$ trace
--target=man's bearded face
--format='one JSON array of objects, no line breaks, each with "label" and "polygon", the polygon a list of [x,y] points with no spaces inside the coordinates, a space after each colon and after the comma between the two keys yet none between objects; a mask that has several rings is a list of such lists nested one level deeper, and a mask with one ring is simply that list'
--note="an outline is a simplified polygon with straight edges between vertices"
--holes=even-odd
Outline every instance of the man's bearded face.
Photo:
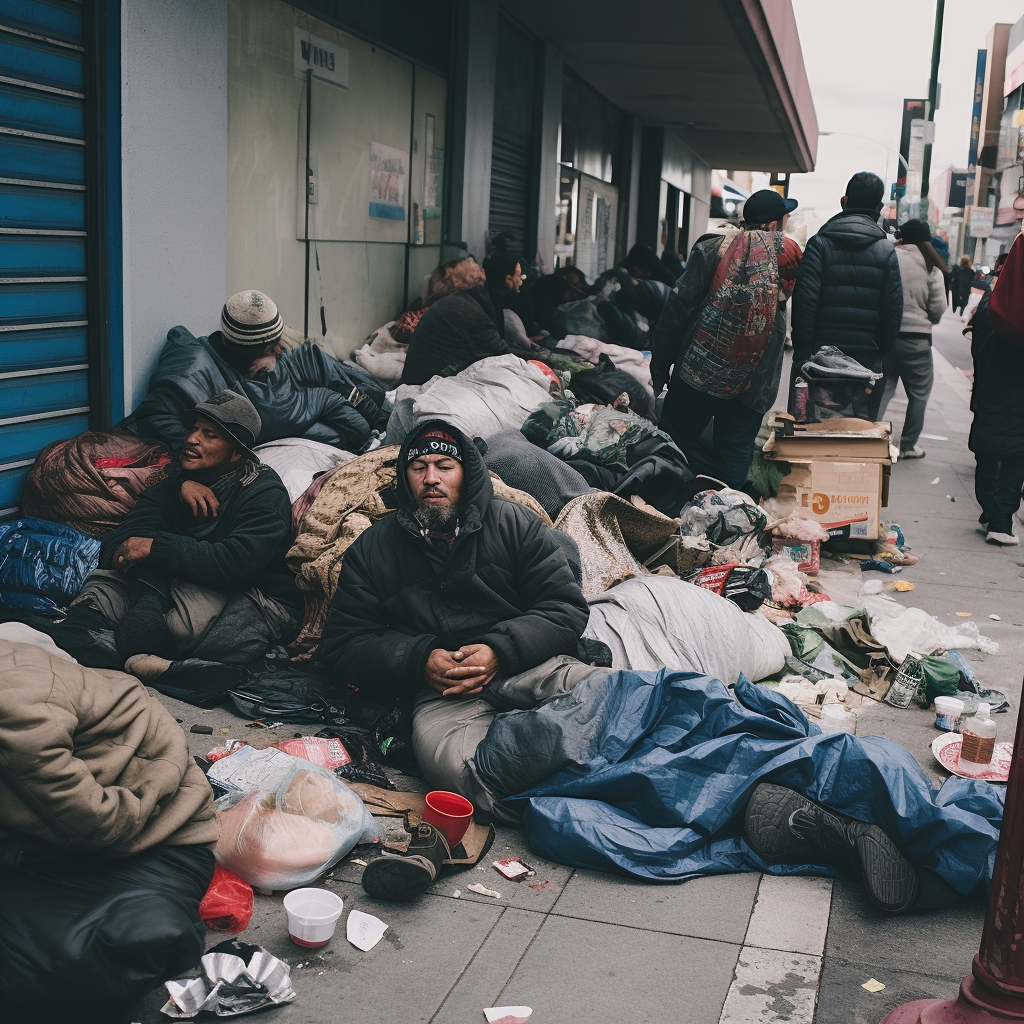
[{"label": "man's bearded face", "polygon": [[407,479],[417,506],[416,518],[425,528],[435,530],[446,530],[454,526],[458,515],[458,505],[461,495],[464,477],[464,471],[461,463],[447,455],[430,454],[416,458],[407,466]]}]

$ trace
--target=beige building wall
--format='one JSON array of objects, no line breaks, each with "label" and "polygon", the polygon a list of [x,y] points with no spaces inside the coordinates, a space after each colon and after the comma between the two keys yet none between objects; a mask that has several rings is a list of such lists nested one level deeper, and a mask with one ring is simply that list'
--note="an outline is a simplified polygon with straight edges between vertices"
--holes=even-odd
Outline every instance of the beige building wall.
[{"label": "beige building wall", "polygon": [[[304,323],[305,255],[304,169],[306,146],[306,80],[295,68],[295,26],[347,49],[349,62],[348,89],[313,77],[310,155],[316,174],[317,203],[310,207],[309,335],[338,357],[348,356],[372,330],[394,318],[405,303],[409,217],[413,201],[422,201],[426,169],[426,113],[433,114],[435,147],[444,147],[445,80],[276,0],[229,0],[228,134],[228,293],[254,286],[275,299],[287,324],[301,332]],[[394,220],[369,217],[370,151],[372,142],[406,153],[406,219]],[[410,247],[409,294],[418,294],[420,278],[438,263],[441,221],[436,218],[423,221],[426,245]],[[322,335],[320,303],[328,331]]]}]

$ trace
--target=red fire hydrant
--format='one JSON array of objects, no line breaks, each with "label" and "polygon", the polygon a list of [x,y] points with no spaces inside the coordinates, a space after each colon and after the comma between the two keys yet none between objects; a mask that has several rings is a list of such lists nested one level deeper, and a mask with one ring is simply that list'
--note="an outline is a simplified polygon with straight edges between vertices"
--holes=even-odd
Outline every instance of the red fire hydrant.
[{"label": "red fire hydrant", "polygon": [[1024,755],[1024,715],[1019,713],[997,857],[985,924],[978,952],[974,959],[972,973],[962,981],[959,994],[955,1000],[917,1000],[895,1008],[880,1024],[990,1024],[1010,1020],[1024,1021],[1024,860]]}]

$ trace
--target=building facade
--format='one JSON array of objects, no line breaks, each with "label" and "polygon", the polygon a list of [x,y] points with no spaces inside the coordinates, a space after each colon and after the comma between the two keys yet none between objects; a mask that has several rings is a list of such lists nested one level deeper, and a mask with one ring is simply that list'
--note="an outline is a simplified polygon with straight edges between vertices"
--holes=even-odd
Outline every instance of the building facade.
[{"label": "building facade", "polygon": [[707,225],[712,166],[781,172],[813,170],[817,128],[790,0],[717,0],[702,5],[649,0],[625,9],[611,2],[460,0],[143,0],[23,0],[0,9],[0,387],[0,513],[13,513],[31,460],[51,440],[115,424],[141,400],[169,328],[180,323],[199,336],[215,330],[225,297],[248,286],[272,295],[287,324],[344,357],[418,294],[423,279],[440,261],[468,251],[481,259],[494,244],[512,246],[542,272],[572,262],[594,278],[637,241],[686,251]]}]

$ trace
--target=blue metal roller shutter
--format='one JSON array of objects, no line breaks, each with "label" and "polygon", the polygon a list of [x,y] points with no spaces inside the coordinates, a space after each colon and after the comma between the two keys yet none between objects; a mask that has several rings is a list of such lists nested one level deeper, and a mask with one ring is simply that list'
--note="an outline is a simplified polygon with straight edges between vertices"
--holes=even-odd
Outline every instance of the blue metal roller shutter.
[{"label": "blue metal roller shutter", "polygon": [[36,455],[47,443],[88,429],[90,404],[86,306],[86,162],[85,53],[82,4],[73,0],[5,0],[0,7],[0,517],[11,514],[17,506],[25,477]]}]

